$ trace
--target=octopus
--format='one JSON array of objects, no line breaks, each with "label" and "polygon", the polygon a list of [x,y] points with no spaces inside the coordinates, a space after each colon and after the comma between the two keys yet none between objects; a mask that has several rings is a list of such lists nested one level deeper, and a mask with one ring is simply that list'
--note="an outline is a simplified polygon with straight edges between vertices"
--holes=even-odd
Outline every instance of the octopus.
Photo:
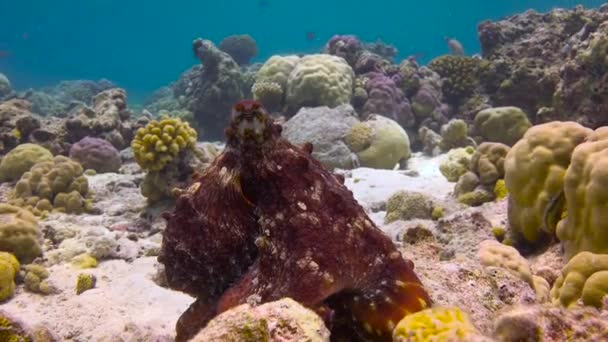
[{"label": "octopus", "polygon": [[393,328],[403,316],[430,307],[432,301],[414,271],[413,262],[403,257],[391,240],[373,223],[345,185],[343,177],[333,174],[312,157],[312,145],[295,146],[281,136],[281,128],[258,102],[244,99],[233,107],[231,121],[225,131],[226,148],[209,167],[195,177],[189,188],[180,191],[173,210],[164,215],[167,222],[159,260],[164,266],[169,287],[192,295],[197,299],[181,316],[176,325],[176,341],[187,341],[218,314],[243,303],[263,303],[289,297],[318,313],[325,320],[332,332],[332,341],[341,336],[346,340],[375,341],[390,341]]}]

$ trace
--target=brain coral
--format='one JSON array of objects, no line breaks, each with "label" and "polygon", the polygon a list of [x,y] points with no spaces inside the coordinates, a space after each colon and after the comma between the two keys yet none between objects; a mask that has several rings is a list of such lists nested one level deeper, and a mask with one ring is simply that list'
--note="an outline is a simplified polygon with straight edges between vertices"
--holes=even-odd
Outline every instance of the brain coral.
[{"label": "brain coral", "polygon": [[570,258],[580,252],[585,251],[608,254],[608,201],[608,127],[598,128],[590,137],[588,141],[577,146],[572,154],[571,163],[566,172],[564,183],[564,192],[567,205],[567,216],[558,223],[556,233],[564,248],[566,258]]},{"label": "brain coral", "polygon": [[289,76],[296,66],[300,59],[300,57],[295,55],[283,56],[275,55],[268,59],[257,72],[256,77],[256,82],[274,82],[280,85],[284,92],[285,90],[286,92]]},{"label": "brain coral", "polygon": [[7,154],[0,163],[0,182],[17,180],[35,164],[39,162],[51,160],[53,157],[50,151],[38,145],[32,144],[21,144]]},{"label": "brain coral", "polygon": [[495,142],[499,142],[511,146],[519,140],[531,126],[527,116],[522,110],[516,107],[497,107],[482,110],[475,116],[474,123],[474,131],[488,141]]},{"label": "brain coral", "polygon": [[476,150],[471,160],[471,171],[475,172],[479,177],[480,183],[488,185],[494,185],[497,180],[504,178],[504,164],[505,158],[510,149],[507,145],[500,143],[482,143]]},{"label": "brain coral", "polygon": [[91,200],[86,198],[89,189],[87,180],[83,173],[83,169],[80,164],[64,156],[56,156],[52,160],[38,163],[25,173],[17,183],[10,203],[27,209],[38,215],[54,210],[61,212],[81,214],[92,210]]},{"label": "brain coral", "polygon": [[38,227],[38,223],[36,219],[29,211],[10,205],[4,203],[0,203],[0,251],[5,251],[13,254],[23,263],[28,263],[38,256],[43,254],[39,243],[41,238],[41,234]]},{"label": "brain coral", "polygon": [[358,157],[360,166],[381,169],[392,169],[400,162],[410,157],[411,153],[409,145],[409,139],[407,133],[397,122],[379,115],[373,115],[366,121],[354,124],[344,139],[351,149]]},{"label": "brain coral", "polygon": [[562,209],[557,200],[564,186],[564,179],[574,148],[585,140],[592,131],[574,122],[550,122],[530,128],[525,134],[508,152],[505,159],[505,183],[509,194],[508,216],[511,235],[514,240],[520,242],[534,243],[539,242],[546,233],[553,234],[555,227],[554,223],[561,215]]},{"label": "brain coral", "polygon": [[131,144],[134,154],[135,159],[142,168],[146,170],[157,171],[161,170],[178,155],[180,151],[188,148],[192,148],[196,142],[197,137],[197,133],[188,123],[176,118],[165,118],[159,121],[154,120],[144,127],[138,130]]},{"label": "brain coral", "polygon": [[343,58],[326,54],[315,54],[302,57],[288,77],[287,85],[286,102],[288,106],[297,110],[301,107],[307,106],[311,107],[324,106],[335,107],[339,105],[349,103],[351,99],[354,77],[354,73],[352,69]]},{"label": "brain coral", "polygon": [[117,172],[122,163],[119,153],[113,145],[104,139],[90,137],[86,137],[73,145],[70,150],[70,158],[78,162],[86,169],[92,169],[99,173],[112,172]]}]

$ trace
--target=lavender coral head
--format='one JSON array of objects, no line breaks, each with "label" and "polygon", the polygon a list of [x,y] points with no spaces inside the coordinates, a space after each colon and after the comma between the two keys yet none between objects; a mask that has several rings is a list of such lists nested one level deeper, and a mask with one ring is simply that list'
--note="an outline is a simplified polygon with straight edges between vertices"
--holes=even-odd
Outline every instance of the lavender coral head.
[{"label": "lavender coral head", "polygon": [[335,35],[327,42],[325,50],[330,54],[335,55],[341,57],[345,59],[349,65],[354,66],[359,56],[363,50],[363,45],[357,37],[353,35]]},{"label": "lavender coral head", "polygon": [[363,112],[368,115],[371,114],[379,114],[394,120],[404,127],[410,127],[415,123],[414,118],[410,104],[408,100],[392,78],[381,73],[372,72],[366,75],[369,79],[366,83],[365,88],[368,93],[368,99],[363,108]]},{"label": "lavender coral head", "polygon": [[100,173],[111,172],[117,172],[122,163],[119,153],[113,145],[107,141],[103,139],[91,137],[85,137],[71,147],[69,155],[70,157],[81,164],[86,169],[92,169]]}]

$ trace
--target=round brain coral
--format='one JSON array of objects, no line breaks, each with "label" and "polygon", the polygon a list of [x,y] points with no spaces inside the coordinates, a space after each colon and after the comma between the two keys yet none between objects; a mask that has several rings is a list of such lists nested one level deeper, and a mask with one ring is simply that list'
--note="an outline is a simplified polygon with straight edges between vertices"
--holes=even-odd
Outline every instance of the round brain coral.
[{"label": "round brain coral", "polygon": [[112,172],[117,172],[122,163],[119,153],[113,145],[104,139],[90,137],[86,137],[70,147],[70,158],[78,162],[86,169],[92,169],[99,173]]},{"label": "round brain coral", "polygon": [[411,154],[409,143],[409,137],[403,128],[395,121],[379,115],[373,115],[366,121],[353,125],[345,137],[345,141],[357,156],[359,160],[360,166],[381,169],[392,169],[403,160],[409,158]]},{"label": "round brain coral", "polygon": [[289,76],[287,83],[286,103],[291,107],[297,109],[304,106],[314,107],[317,106],[324,106],[335,107],[341,104],[349,103],[351,99],[354,77],[354,73],[352,69],[343,58],[326,54],[313,54],[301,58]]},{"label": "round brain coral", "polygon": [[85,199],[89,192],[88,181],[84,175],[82,166],[78,163],[65,156],[55,156],[53,160],[37,163],[17,182],[12,199],[8,202],[14,205],[28,209],[38,216],[46,212],[55,211],[78,214],[92,211],[91,199]]},{"label": "round brain coral", "polygon": [[52,160],[53,157],[50,151],[41,146],[35,144],[31,144],[21,144],[7,154],[0,163],[0,182],[9,181],[16,181],[35,164],[39,162]]},{"label": "round brain coral", "polygon": [[577,146],[572,154],[571,163],[566,172],[564,183],[564,193],[567,204],[567,215],[557,226],[556,233],[564,248],[565,256],[568,259],[580,252],[585,251],[608,254],[608,193],[608,127],[604,127],[597,130],[589,137],[588,141]]},{"label": "round brain coral", "polygon": [[296,66],[300,59],[300,57],[295,55],[285,56],[281,56],[275,55],[268,59],[257,72],[256,77],[256,83],[261,82],[274,82],[280,85],[284,92],[286,90],[289,76]]},{"label": "round brain coral", "polygon": [[542,237],[553,233],[555,229],[555,224],[561,215],[563,205],[558,204],[559,197],[564,185],[564,179],[574,148],[585,140],[592,131],[574,122],[551,122],[531,127],[522,138],[508,152],[505,159],[505,183],[509,194],[508,215],[511,237],[517,242],[526,242],[530,244],[542,242]]},{"label": "round brain coral", "polygon": [[16,275],[20,268],[20,264],[14,255],[6,252],[0,252],[0,302],[4,301],[12,297],[14,293],[15,284],[14,280]]},{"label": "round brain coral", "polygon": [[137,131],[136,135],[131,144],[136,162],[145,170],[156,171],[160,171],[172,160],[178,155],[181,150],[194,147],[197,137],[196,131],[187,123],[175,118],[164,118],[159,121],[155,120]]},{"label": "round brain coral", "polygon": [[474,123],[474,131],[488,141],[493,142],[499,142],[511,146],[517,142],[525,133],[528,129],[532,126],[526,114],[520,109],[516,107],[497,107],[495,108],[488,108],[481,111],[475,116]]},{"label": "round brain coral", "polygon": [[29,263],[35,258],[41,255],[42,251],[39,243],[41,236],[36,218],[28,211],[8,204],[0,203],[0,251],[9,252],[13,254],[23,263]]}]

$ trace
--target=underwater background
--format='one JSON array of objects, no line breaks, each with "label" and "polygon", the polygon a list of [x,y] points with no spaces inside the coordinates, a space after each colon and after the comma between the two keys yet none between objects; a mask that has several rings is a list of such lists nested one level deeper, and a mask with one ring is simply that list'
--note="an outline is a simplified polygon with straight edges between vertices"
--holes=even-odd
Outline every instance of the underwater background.
[{"label": "underwater background", "polygon": [[189,50],[193,38],[204,37],[217,43],[227,36],[235,34],[250,34],[257,42],[259,54],[254,61],[263,61],[276,53],[317,53],[333,34],[355,34],[365,41],[382,40],[399,48],[399,59],[416,54],[422,63],[449,52],[443,38],[447,36],[457,38],[463,45],[467,54],[479,53],[476,25],[486,19],[495,20],[531,9],[544,12],[556,7],[572,8],[579,3],[588,8],[601,5],[601,0],[520,0],[498,1],[477,0],[457,1],[442,0],[420,1],[385,0],[381,1],[310,0],[304,1],[250,0],[214,1],[123,1],[115,0],[93,1],[61,0],[50,1],[34,0],[0,1],[0,51],[4,51],[6,56],[0,59],[0,69],[17,89],[45,86],[67,79],[92,79],[107,78],[128,91],[130,102],[138,102],[152,91],[173,81],[182,72],[198,62]]}]

